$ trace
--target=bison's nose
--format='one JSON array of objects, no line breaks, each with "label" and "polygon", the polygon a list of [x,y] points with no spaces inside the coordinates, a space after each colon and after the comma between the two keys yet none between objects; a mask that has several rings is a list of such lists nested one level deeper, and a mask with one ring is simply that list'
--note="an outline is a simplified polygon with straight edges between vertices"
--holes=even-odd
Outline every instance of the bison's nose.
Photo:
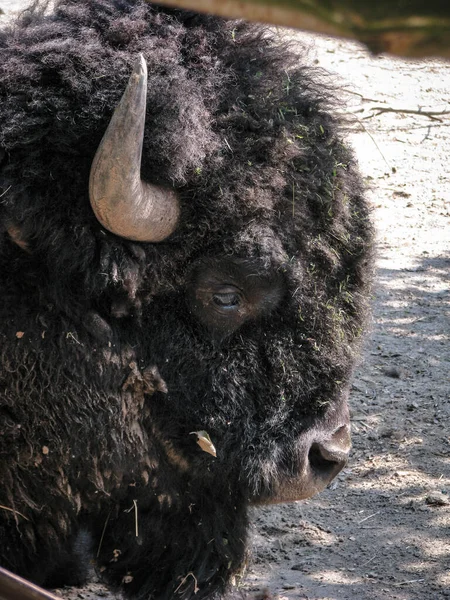
[{"label": "bison's nose", "polygon": [[308,454],[308,459],[309,467],[314,474],[327,481],[326,486],[336,476],[345,465],[347,461],[351,445],[349,427],[348,425],[343,425],[327,439],[319,441],[313,442],[310,447]]},{"label": "bison's nose", "polygon": [[322,437],[312,440],[307,447],[302,450],[303,457],[300,457],[302,466],[298,475],[294,477],[288,476],[281,477],[275,493],[270,497],[269,502],[286,502],[308,498],[323,490],[343,468],[346,464],[351,446],[350,428],[348,424],[344,424],[327,437]]}]

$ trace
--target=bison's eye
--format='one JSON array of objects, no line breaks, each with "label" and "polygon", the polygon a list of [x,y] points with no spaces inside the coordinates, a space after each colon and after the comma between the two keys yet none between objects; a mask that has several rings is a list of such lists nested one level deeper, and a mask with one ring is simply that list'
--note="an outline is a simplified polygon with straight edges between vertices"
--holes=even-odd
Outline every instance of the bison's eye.
[{"label": "bison's eye", "polygon": [[214,293],[212,297],[212,301],[219,309],[226,310],[235,310],[240,305],[241,301],[241,297],[239,293],[235,291],[222,291]]},{"label": "bison's eye", "polygon": [[222,259],[209,259],[201,261],[193,268],[188,289],[188,301],[191,312],[200,321],[213,331],[221,335],[231,333],[249,320],[268,314],[278,305],[283,293],[284,288],[282,278],[276,270],[268,272],[258,262],[227,257]]}]

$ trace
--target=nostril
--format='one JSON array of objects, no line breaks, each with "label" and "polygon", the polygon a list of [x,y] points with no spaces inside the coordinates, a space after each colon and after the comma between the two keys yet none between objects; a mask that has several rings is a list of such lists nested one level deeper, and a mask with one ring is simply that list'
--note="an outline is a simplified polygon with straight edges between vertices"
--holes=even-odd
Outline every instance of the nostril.
[{"label": "nostril", "polygon": [[322,475],[338,471],[344,466],[348,458],[350,447],[351,448],[349,427],[345,425],[334,432],[330,438],[318,442],[314,442],[311,446],[308,455],[310,466],[313,470]]},{"label": "nostril", "polygon": [[321,443],[313,443],[309,451],[308,458],[310,466],[314,471],[321,474],[325,474],[333,472],[339,464],[345,463],[347,456],[343,459],[342,456],[338,457],[334,452],[329,452]]},{"label": "nostril", "polygon": [[349,424],[345,424],[336,429],[325,425],[321,429],[317,428],[313,432],[309,431],[307,438],[299,438],[296,460],[286,465],[285,473],[280,476],[268,501],[273,502],[284,502],[308,498],[324,490],[345,466],[351,445]]}]

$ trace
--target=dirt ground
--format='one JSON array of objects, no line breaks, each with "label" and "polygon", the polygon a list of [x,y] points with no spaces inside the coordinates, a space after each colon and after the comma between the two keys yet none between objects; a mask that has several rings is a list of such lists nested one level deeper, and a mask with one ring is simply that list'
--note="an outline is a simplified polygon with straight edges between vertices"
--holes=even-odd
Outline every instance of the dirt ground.
[{"label": "dirt ground", "polygon": [[347,110],[358,118],[357,130],[349,135],[368,185],[378,236],[377,276],[374,291],[373,319],[362,362],[356,373],[352,391],[353,450],[349,464],[328,490],[311,500],[254,510],[253,560],[241,585],[244,591],[268,589],[266,596],[287,600],[434,600],[450,598],[450,438],[448,425],[450,414],[450,241],[450,114],[429,114],[450,111],[450,64],[437,61],[410,62],[384,57],[372,57],[359,44],[298,33],[295,38],[312,45],[311,59],[338,76],[347,92]]},{"label": "dirt ground", "polygon": [[[292,600],[436,600],[450,598],[450,344],[450,118],[450,64],[437,61],[410,62],[386,57],[371,57],[363,47],[351,42],[297,33],[296,38],[310,46],[309,59],[333,73],[346,91],[346,108],[359,122],[348,138],[355,149],[367,184],[378,233],[378,253],[373,318],[362,361],[355,376],[351,398],[353,418],[353,449],[350,462],[330,488],[314,499],[253,510],[252,560],[229,599]],[[111,595],[97,584],[81,590],[62,591],[66,598],[94,599]],[[15,0],[0,0],[5,16],[23,4]]]}]

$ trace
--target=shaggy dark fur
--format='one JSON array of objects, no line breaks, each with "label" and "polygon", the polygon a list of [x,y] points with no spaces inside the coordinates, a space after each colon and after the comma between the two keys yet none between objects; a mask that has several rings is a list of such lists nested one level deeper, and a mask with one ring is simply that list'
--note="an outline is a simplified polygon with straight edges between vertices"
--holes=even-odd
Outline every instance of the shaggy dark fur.
[{"label": "shaggy dark fur", "polygon": [[[370,277],[371,228],[354,157],[343,144],[328,102],[330,94],[318,74],[298,64],[299,58],[258,27],[151,6],[139,0],[59,0],[49,16],[38,6],[0,34],[0,565],[48,586],[82,582],[86,575],[82,559],[90,536],[95,560],[107,579],[142,599],[216,598],[244,559],[248,504],[269,497],[280,476],[298,472],[296,450],[304,434],[345,413],[346,396],[364,317]],[[133,243],[106,232],[95,219],[87,197],[90,164],[139,51],[147,59],[149,74],[147,120],[142,167],[142,179],[176,187],[181,197],[182,221],[175,233],[161,244]],[[208,269],[231,277],[242,265],[275,294],[258,314],[230,328],[211,325],[195,306],[196,283]],[[217,448],[217,459],[201,450],[192,432],[206,429]]]}]

